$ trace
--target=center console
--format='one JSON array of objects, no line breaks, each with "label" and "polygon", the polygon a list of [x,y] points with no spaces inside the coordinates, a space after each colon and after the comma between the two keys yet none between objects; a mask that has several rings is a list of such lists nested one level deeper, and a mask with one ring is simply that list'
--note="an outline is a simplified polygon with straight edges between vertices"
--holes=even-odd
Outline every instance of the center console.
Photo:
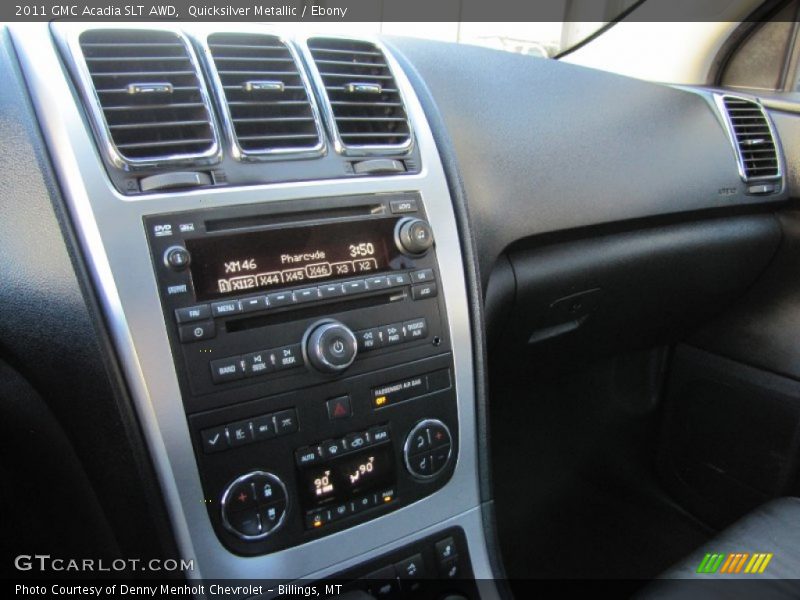
[{"label": "center console", "polygon": [[458,416],[446,306],[437,288],[440,278],[434,238],[422,198],[414,192],[310,199],[261,207],[241,206],[146,216],[144,222],[175,365],[210,518],[222,543],[238,554],[252,555],[294,546],[384,515],[439,490],[451,476],[458,452]]},{"label": "center console", "polygon": [[[181,558],[194,560],[193,579],[309,581],[342,575],[360,581],[376,570],[404,590],[415,589],[414,575],[492,579],[481,498],[471,310],[455,210],[432,131],[412,85],[390,51],[376,41],[327,38],[288,40],[253,24],[253,31],[217,32],[223,24],[141,27],[108,24],[85,35],[85,24],[40,24],[10,29],[63,193],[65,204],[131,400],[136,429],[145,439]],[[145,150],[184,149],[166,161],[143,158]],[[284,69],[275,76],[273,68],[250,75],[259,60]],[[376,118],[358,111],[376,101],[382,113]],[[133,69],[116,66],[141,51]],[[273,144],[272,150],[235,151],[263,144]]]}]

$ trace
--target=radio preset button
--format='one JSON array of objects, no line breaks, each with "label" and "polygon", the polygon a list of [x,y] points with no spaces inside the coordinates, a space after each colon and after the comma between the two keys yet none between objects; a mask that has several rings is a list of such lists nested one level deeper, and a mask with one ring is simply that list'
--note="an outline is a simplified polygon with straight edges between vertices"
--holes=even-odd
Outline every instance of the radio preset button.
[{"label": "radio preset button", "polygon": [[213,383],[219,383],[241,379],[244,377],[244,371],[242,367],[243,360],[239,357],[230,357],[211,361],[210,365]]},{"label": "radio preset button", "polygon": [[242,306],[239,300],[227,300],[229,301],[224,301],[212,303],[212,313],[214,317],[223,317],[242,312]]},{"label": "radio preset button", "polygon": [[387,276],[391,287],[397,287],[407,285],[411,283],[409,275],[406,273],[397,273],[395,274],[391,274]]},{"label": "radio preset button", "polygon": [[319,289],[315,287],[305,288],[299,290],[295,290],[294,293],[295,298],[298,303],[308,302],[316,300],[321,297]]},{"label": "radio preset button", "polygon": [[367,285],[365,280],[354,280],[352,281],[344,282],[342,286],[346,295],[361,293],[367,290]]},{"label": "radio preset button", "polygon": [[290,305],[296,303],[295,297],[293,291],[285,291],[283,292],[277,292],[269,294],[267,296],[268,303],[270,308],[275,308]]},{"label": "radio preset button", "polygon": [[257,297],[247,298],[241,300],[241,306],[242,312],[248,313],[249,312],[254,312],[268,309],[268,302],[266,296],[259,296]]},{"label": "radio preset button", "polygon": [[416,285],[412,287],[412,296],[413,300],[422,300],[430,298],[433,298],[437,296],[437,287],[435,283],[428,283],[426,284]]},{"label": "radio preset button", "polygon": [[208,319],[211,317],[211,310],[209,304],[204,304],[202,305],[193,306],[177,309],[175,311],[175,315],[177,323],[185,323]]},{"label": "radio preset button", "polygon": [[206,321],[179,326],[179,340],[184,343],[200,341],[215,337],[216,331],[214,321]]},{"label": "radio preset button", "polygon": [[332,298],[339,297],[345,295],[345,290],[341,284],[327,284],[319,287],[319,291],[320,297],[324,299],[328,298]]},{"label": "radio preset button", "polygon": [[366,281],[367,289],[372,290],[377,290],[389,288],[390,286],[389,278],[385,275],[368,278],[364,281]]}]

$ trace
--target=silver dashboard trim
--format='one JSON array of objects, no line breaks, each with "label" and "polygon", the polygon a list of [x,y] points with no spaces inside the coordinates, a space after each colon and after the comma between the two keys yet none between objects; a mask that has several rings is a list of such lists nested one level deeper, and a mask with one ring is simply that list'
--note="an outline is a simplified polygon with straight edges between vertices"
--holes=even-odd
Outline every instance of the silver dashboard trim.
[{"label": "silver dashboard trim", "polygon": [[[191,165],[208,165],[218,163],[222,158],[220,139],[215,116],[201,66],[192,44],[183,32],[172,27],[156,27],[134,23],[94,25],[58,22],[52,24],[53,32],[61,42],[70,64],[66,65],[78,79],[77,86],[88,110],[91,122],[97,139],[109,161],[117,168],[125,170],[151,169],[168,166]],[[122,30],[139,29],[150,31],[157,30],[175,34],[184,46],[190,61],[195,70],[201,97],[205,108],[213,138],[213,143],[209,149],[200,153],[174,154],[155,159],[137,159],[124,156],[117,147],[110,132],[109,126],[103,113],[101,102],[89,72],[83,52],[80,45],[80,35],[87,30],[118,29]]]},{"label": "silver dashboard trim", "polygon": [[[87,128],[62,69],[62,64],[46,23],[8,25],[40,123],[94,285],[104,313],[160,483],[182,558],[194,558],[196,567],[189,578],[279,579],[284,580],[325,576],[437,530],[456,524],[464,526],[476,578],[492,578],[485,542],[480,499],[471,325],[464,269],[441,267],[460,264],[463,260],[454,212],[440,157],[423,110],[407,78],[388,50],[384,50],[399,86],[405,91],[406,108],[423,158],[420,173],[370,178],[281,183],[237,188],[192,190],[127,197],[114,190],[98,154],[91,131]],[[219,542],[209,519],[168,339],[142,218],[149,215],[219,206],[254,204],[324,196],[403,192],[418,191],[437,239],[441,296],[446,304],[454,364],[454,383],[458,398],[459,448],[454,475],[443,488],[428,497],[368,522],[296,547],[248,559],[231,553]]]}]

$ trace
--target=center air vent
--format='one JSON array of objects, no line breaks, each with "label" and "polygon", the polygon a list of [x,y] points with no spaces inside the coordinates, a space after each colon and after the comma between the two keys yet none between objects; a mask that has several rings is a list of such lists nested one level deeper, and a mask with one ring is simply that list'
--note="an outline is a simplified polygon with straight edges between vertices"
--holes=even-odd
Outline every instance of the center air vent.
[{"label": "center air vent", "polygon": [[326,94],[329,105],[333,134],[339,143],[339,149],[347,153],[396,153],[410,148],[412,137],[407,114],[399,89],[382,52],[375,44],[369,42],[335,38],[310,38],[307,44]]},{"label": "center air vent", "polygon": [[219,33],[208,36],[208,48],[216,69],[219,94],[224,99],[222,109],[228,118],[229,132],[241,157],[257,155],[319,154],[323,147],[317,112],[293,52],[280,38],[270,35],[242,33]]},{"label": "center air vent", "polygon": [[780,177],[779,159],[775,142],[768,120],[760,104],[743,98],[731,96],[723,96],[723,102],[727,113],[732,135],[735,141],[743,177],[745,181],[750,181],[764,179],[776,179]]},{"label": "center air vent", "polygon": [[214,157],[218,151],[218,141],[211,117],[207,95],[199,74],[195,58],[185,38],[174,32],[143,29],[87,30],[80,35],[79,43],[99,105],[99,114],[95,114],[97,125],[108,137],[112,146],[112,160],[118,165],[156,165],[175,162],[188,162]]}]

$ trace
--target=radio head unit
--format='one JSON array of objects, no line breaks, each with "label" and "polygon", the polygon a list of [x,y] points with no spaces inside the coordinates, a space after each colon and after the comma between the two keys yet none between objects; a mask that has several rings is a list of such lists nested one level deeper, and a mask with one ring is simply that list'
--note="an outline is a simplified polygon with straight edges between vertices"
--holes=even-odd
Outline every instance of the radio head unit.
[{"label": "radio head unit", "polygon": [[452,474],[458,455],[458,419],[446,309],[437,289],[439,273],[433,232],[428,224],[422,200],[415,192],[303,200],[149,216],[144,221],[178,377],[212,523],[225,546],[247,556],[272,551],[339,530],[409,504],[441,488]]}]

